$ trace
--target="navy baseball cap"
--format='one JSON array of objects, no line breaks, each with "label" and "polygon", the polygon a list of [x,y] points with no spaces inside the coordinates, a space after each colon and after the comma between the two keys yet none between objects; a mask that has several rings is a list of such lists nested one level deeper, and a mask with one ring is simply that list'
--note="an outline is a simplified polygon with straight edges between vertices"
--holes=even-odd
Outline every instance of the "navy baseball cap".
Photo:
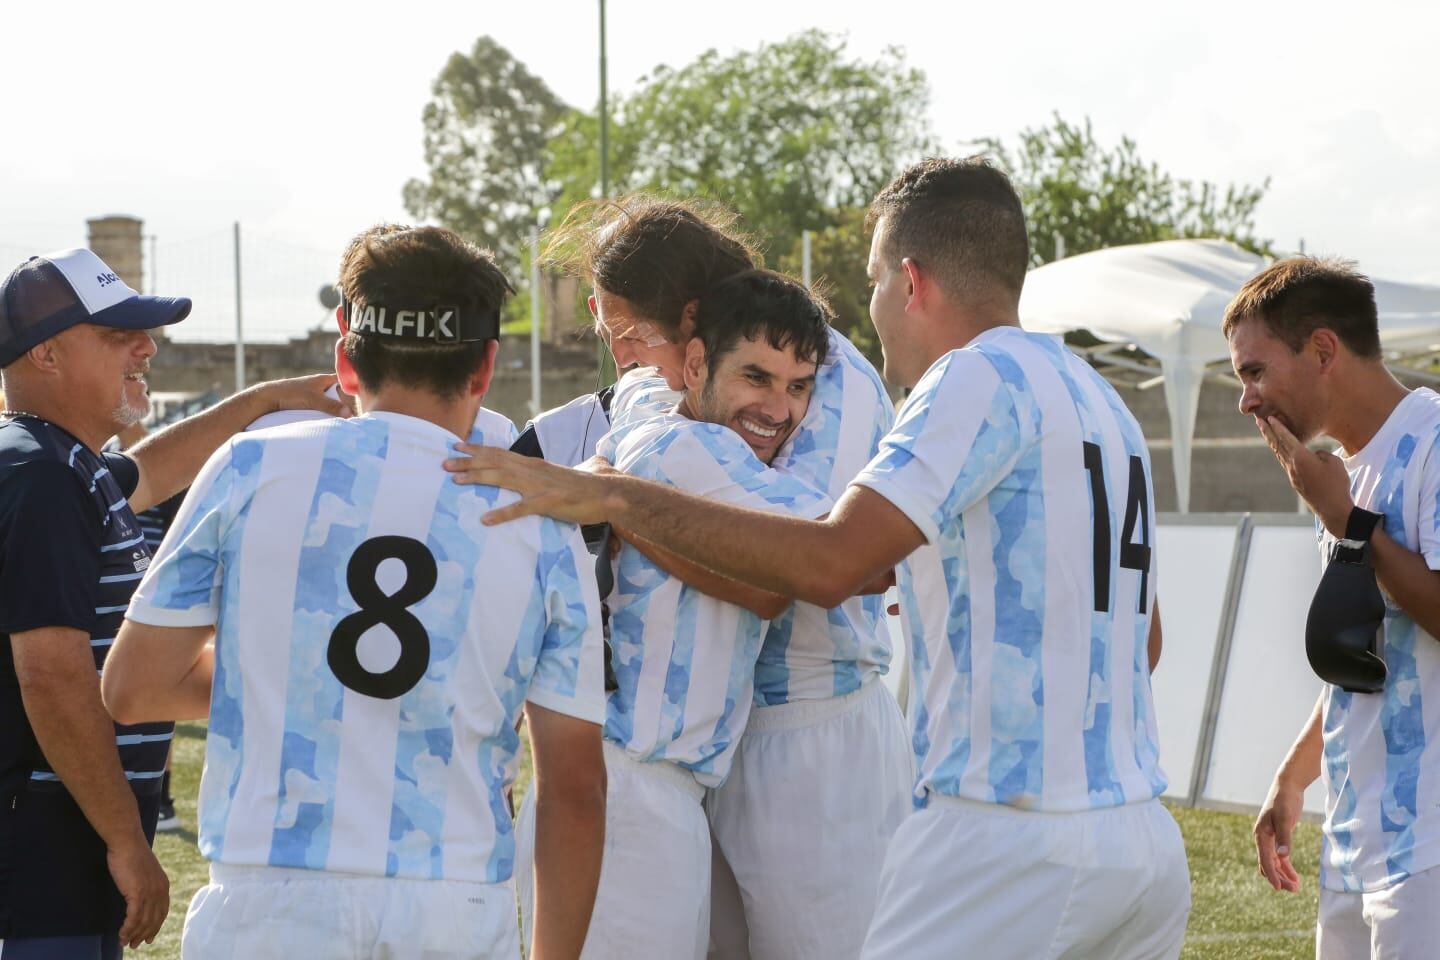
[{"label": "navy baseball cap", "polygon": [[179,322],[189,315],[192,305],[188,298],[166,298],[138,294],[114,273],[98,256],[88,249],[73,249],[31,258],[16,269],[0,285],[0,367],[8,366],[30,349],[74,325],[88,323],[115,328],[144,330]]}]

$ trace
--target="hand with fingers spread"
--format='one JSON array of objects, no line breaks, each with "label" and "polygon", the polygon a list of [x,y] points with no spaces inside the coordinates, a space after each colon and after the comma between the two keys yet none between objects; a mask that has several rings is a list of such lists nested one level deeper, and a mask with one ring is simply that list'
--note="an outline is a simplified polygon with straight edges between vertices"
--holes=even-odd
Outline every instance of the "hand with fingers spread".
[{"label": "hand with fingers spread", "polygon": [[169,880],[150,846],[138,835],[133,841],[107,850],[107,867],[126,904],[125,918],[119,933],[119,941],[132,949],[153,941],[161,928],[169,909]]},{"label": "hand with fingers spread", "polygon": [[1284,468],[1292,486],[1333,536],[1342,537],[1354,503],[1350,491],[1350,480],[1342,460],[1327,451],[1312,451],[1297,439],[1280,419],[1274,416],[1256,419],[1259,430],[1277,459]]},{"label": "hand with fingers spread", "polygon": [[517,491],[523,497],[519,502],[487,513],[483,523],[494,525],[536,514],[581,524],[605,522],[611,505],[612,484],[626,481],[624,477],[599,475],[548,463],[542,460],[487,447],[461,443],[454,448],[458,456],[444,462],[445,469],[453,473],[456,483],[493,485]]}]

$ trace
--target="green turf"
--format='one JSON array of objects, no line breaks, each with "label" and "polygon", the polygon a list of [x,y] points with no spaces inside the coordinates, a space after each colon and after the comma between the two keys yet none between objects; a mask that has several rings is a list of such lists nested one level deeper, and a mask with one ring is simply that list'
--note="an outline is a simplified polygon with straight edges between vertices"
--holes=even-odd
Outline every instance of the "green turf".
[{"label": "green turf", "polygon": [[154,943],[135,952],[127,951],[126,956],[146,957],[150,960],[179,958],[181,931],[187,906],[195,891],[207,881],[207,866],[196,847],[196,801],[204,749],[204,724],[178,724],[172,750],[172,776],[171,789],[182,825],[182,830],[157,835],[155,850],[170,879],[171,911]]},{"label": "green turf", "polygon": [[[1183,960],[1301,960],[1313,957],[1313,928],[1317,907],[1316,878],[1319,850],[1319,829],[1303,824],[1295,837],[1296,863],[1304,880],[1301,895],[1274,893],[1256,873],[1250,837],[1250,818],[1231,814],[1171,807],[1185,838],[1192,876],[1193,902]],[[206,868],[195,847],[195,799],[203,751],[203,724],[180,724],[176,736],[172,787],[185,831],[160,835],[156,849],[171,878],[172,911],[155,943],[132,955],[157,960],[178,959],[180,933],[188,900],[206,879]],[[530,771],[526,763],[517,786],[517,805]]]}]

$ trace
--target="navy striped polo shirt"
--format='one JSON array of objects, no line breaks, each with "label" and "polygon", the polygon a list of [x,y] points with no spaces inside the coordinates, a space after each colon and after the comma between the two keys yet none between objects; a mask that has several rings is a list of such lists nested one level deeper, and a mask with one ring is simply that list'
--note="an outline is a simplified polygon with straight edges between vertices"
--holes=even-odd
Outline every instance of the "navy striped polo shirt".
[{"label": "navy striped polo shirt", "polygon": [[[22,703],[11,646],[11,634],[46,627],[72,627],[88,634],[97,673],[103,666],[132,595],[150,562],[151,551],[127,499],[138,483],[138,468],[128,456],[115,453],[97,454],[64,429],[30,415],[0,420],[0,799],[8,802],[21,791],[64,790],[39,746]],[[122,766],[133,789],[139,796],[159,792],[173,723],[115,725],[116,744]]]}]

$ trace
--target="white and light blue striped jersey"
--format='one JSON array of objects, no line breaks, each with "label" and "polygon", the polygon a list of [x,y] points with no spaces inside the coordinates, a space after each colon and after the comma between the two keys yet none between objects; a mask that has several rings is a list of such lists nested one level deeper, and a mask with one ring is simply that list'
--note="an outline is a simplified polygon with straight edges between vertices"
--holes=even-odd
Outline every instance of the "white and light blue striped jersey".
[{"label": "white and light blue striped jersey", "polygon": [[[666,381],[657,375],[653,368],[639,368],[628,372],[619,379],[615,385],[609,412],[609,429],[619,436],[622,429],[646,419],[674,413],[684,393],[671,389]],[[597,452],[604,456],[615,447],[613,443],[609,445],[597,445]]]},{"label": "white and light blue striped jersey", "polygon": [[[754,685],[754,669],[766,622],[754,613],[707,595],[672,578],[628,543],[621,549],[616,565],[614,592],[610,594],[612,667],[619,687],[609,696],[604,735],[639,761],[670,761],[689,770],[704,787],[723,783],[749,715]],[[738,435],[723,425],[694,421],[677,414],[663,414],[617,427],[600,442],[599,452],[623,472],[725,503],[811,519],[826,514],[832,505],[828,496],[765,466]]]},{"label": "white and light blue striped jersey", "polygon": [[[1440,866],[1440,644],[1387,596],[1384,624],[1384,658],[1388,671],[1383,691],[1376,694],[1351,693],[1327,684],[1323,700],[1324,759],[1321,772],[1328,792],[1320,882],[1326,889],[1367,892],[1385,888],[1410,876]],[[1430,569],[1440,571],[1440,394],[1421,388],[1407,395],[1364,448],[1345,460],[1356,505],[1384,515],[1383,530],[1405,549],[1421,554]],[[1333,538],[1320,527],[1322,556],[1328,557]]]},{"label": "white and light blue striped jersey", "polygon": [[[830,611],[801,601],[793,604],[769,625],[756,668],[756,702],[764,706],[844,695],[857,690],[869,678],[887,672],[891,655],[882,594],[855,596]],[[843,334],[831,328],[827,358],[818,371],[807,414],[772,462],[773,469],[795,476],[835,500],[878,451],[880,440],[891,430],[896,415],[878,372]]]},{"label": "white and light blue striped jersey", "polygon": [[913,741],[917,759],[916,805],[924,807],[930,792],[1042,811],[1074,811],[1144,801],[1163,792],[1148,667],[1147,636],[1155,592],[1151,467],[1140,428],[1113,388],[1057,339],[1008,327],[990,330],[935,362],[908,398],[876,458],[855,481],[887,498],[919,527],[928,544],[912,554],[899,586],[911,640]]},{"label": "white and light blue striped jersey", "polygon": [[211,861],[400,877],[499,882],[512,876],[513,830],[503,791],[514,775],[519,741],[516,726],[524,701],[599,724],[604,718],[601,628],[591,563],[577,527],[535,518],[494,527],[482,526],[482,514],[516,498],[494,487],[457,485],[440,465],[460,439],[434,423],[398,414],[376,413],[349,419],[327,418],[238,435],[218,451],[204,467],[128,611],[129,619],[164,626],[216,626],[216,656],[199,818],[199,848]]}]

